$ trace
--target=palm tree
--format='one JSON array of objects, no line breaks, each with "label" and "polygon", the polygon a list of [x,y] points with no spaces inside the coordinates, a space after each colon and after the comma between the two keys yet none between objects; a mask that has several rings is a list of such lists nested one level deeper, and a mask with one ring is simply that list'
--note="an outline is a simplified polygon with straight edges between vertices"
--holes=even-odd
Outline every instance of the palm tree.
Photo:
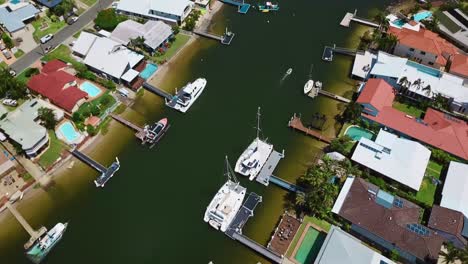
[{"label": "palm tree", "polygon": [[452,243],[448,243],[446,247],[446,252],[442,251],[441,252],[440,254],[443,256],[443,263],[447,264],[454,263],[458,258],[459,253],[457,248],[454,247]]},{"label": "palm tree", "polygon": [[143,49],[144,47],[145,38],[141,36],[138,37],[133,39],[130,39],[129,46],[134,47],[132,48],[136,48]]},{"label": "palm tree", "polygon": [[416,90],[419,90],[421,88],[422,80],[419,78],[413,82],[412,86],[416,86]]},{"label": "palm tree", "polygon": [[425,91],[427,96],[430,96],[431,92],[431,87],[432,86],[429,85],[425,86],[423,89],[422,87],[422,91]]}]

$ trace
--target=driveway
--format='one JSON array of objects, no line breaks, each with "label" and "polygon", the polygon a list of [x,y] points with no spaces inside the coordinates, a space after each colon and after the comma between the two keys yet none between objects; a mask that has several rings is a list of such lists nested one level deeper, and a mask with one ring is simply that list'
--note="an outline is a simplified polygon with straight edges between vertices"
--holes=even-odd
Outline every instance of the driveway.
[{"label": "driveway", "polygon": [[[80,30],[92,21],[93,21],[99,11],[105,9],[110,6],[113,0],[98,0],[97,4],[91,7],[79,17],[79,18],[73,25],[68,25],[61,30],[55,34],[53,39],[44,45],[44,48],[48,46],[53,46],[55,47],[59,45],[74,34]],[[18,73],[22,72],[24,70],[37,60],[44,56],[43,52],[41,47],[37,46],[37,47],[25,54],[13,64],[10,67]]]},{"label": "driveway", "polygon": [[30,24],[28,24],[25,28],[16,32],[12,34],[13,39],[20,38],[23,40],[18,47],[20,49],[27,53],[31,51],[35,48],[36,48],[38,44],[35,41],[33,37],[34,27]]}]

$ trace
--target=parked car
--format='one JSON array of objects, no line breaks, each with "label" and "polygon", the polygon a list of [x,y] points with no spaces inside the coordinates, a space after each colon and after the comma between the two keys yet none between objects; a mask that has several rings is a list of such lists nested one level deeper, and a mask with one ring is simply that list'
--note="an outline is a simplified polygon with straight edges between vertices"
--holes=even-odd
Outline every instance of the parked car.
[{"label": "parked car", "polygon": [[40,39],[40,41],[43,45],[44,44],[51,40],[53,38],[53,34],[48,34],[44,36]]},{"label": "parked car", "polygon": [[78,19],[78,17],[74,16],[72,17],[70,17],[67,21],[68,24],[70,25],[75,23]]},{"label": "parked car", "polygon": [[0,50],[2,50],[2,51],[6,49],[6,47],[4,43],[2,42],[0,42]]},{"label": "parked car", "polygon": [[9,106],[13,106],[13,107],[17,106],[17,101],[12,99],[5,99],[1,102],[5,105]]},{"label": "parked car", "polygon": [[11,59],[12,57],[12,56],[11,52],[7,50],[3,50],[2,52],[3,54],[6,58],[7,59]]}]

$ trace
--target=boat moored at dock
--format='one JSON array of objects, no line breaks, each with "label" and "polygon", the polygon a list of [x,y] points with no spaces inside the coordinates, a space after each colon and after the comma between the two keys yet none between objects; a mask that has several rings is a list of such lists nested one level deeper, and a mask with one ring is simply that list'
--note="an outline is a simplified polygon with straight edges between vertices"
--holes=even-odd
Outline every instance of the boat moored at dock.
[{"label": "boat moored at dock", "polygon": [[314,87],[314,81],[310,79],[311,80],[308,80],[304,86],[304,91],[303,89],[304,94],[309,94],[307,93],[311,92]]},{"label": "boat moored at dock", "polygon": [[226,172],[227,180],[215,195],[206,210],[204,217],[204,221],[210,224],[214,228],[223,232],[227,230],[240,208],[244,199],[246,192],[246,188],[240,185],[229,163],[227,155],[225,159],[226,167]]},{"label": "boat moored at dock", "polygon": [[33,262],[37,264],[41,262],[58,242],[62,239],[63,235],[66,230],[68,223],[57,223],[54,227],[37,240],[26,252],[27,257]]},{"label": "boat moored at dock", "polygon": [[112,163],[113,164],[94,181],[96,187],[104,187],[104,186],[113,176],[120,168],[120,163],[117,157],[116,156],[116,161]]},{"label": "boat moored at dock", "polygon": [[171,100],[166,100],[166,104],[171,107],[183,113],[185,113],[193,104],[197,100],[204,90],[207,83],[207,80],[203,78],[199,78],[192,83],[189,83],[185,86],[178,92],[176,94]]},{"label": "boat moored at dock", "polygon": [[164,135],[166,131],[169,127],[168,119],[167,118],[163,118],[157,122],[152,125],[146,125],[143,130],[144,132],[144,139],[143,141],[152,145],[152,146],[158,142],[160,138]]},{"label": "boat moored at dock", "polygon": [[258,7],[259,11],[266,13],[272,11],[279,11],[279,6],[278,4],[274,4],[271,2],[267,2],[264,4],[258,4]]}]

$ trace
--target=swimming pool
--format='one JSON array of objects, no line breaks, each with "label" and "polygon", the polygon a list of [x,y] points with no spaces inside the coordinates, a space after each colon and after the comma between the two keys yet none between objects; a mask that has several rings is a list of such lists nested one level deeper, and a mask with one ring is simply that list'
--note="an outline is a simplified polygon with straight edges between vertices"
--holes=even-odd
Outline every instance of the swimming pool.
[{"label": "swimming pool", "polygon": [[309,263],[313,263],[316,257],[320,250],[325,238],[325,236],[317,230],[310,226],[309,226],[308,230],[297,252],[294,257],[299,263],[304,264]]},{"label": "swimming pool", "polygon": [[441,76],[441,72],[439,70],[426,66],[410,61],[408,61],[407,64],[409,66],[416,68],[417,70],[422,72],[433,76],[438,78]]},{"label": "swimming pool", "polygon": [[401,19],[398,19],[391,22],[391,23],[396,26],[400,28],[404,26],[403,25],[407,24],[406,23],[405,21]]},{"label": "swimming pool", "polygon": [[80,90],[84,91],[91,97],[95,97],[101,93],[102,92],[101,89],[96,86],[93,83],[86,81],[82,83],[79,88],[80,88]]},{"label": "swimming pool", "polygon": [[10,0],[10,3],[14,4],[18,4],[22,1],[20,0]]},{"label": "swimming pool", "polygon": [[68,143],[70,144],[77,143],[75,142],[79,139],[80,135],[75,129],[73,125],[68,121],[63,122],[58,128],[58,130]]},{"label": "swimming pool", "polygon": [[143,71],[140,72],[140,77],[146,80],[150,78],[156,71],[158,67],[157,66],[157,65],[150,63],[148,63]]},{"label": "swimming pool", "polygon": [[418,22],[422,20],[426,19],[432,16],[432,12],[428,11],[423,11],[418,13],[413,16],[413,21],[414,19],[417,23]]},{"label": "swimming pool", "polygon": [[346,135],[352,138],[353,141],[357,141],[361,139],[363,137],[371,140],[373,138],[374,134],[371,132],[367,130],[357,126],[349,126],[345,132],[345,136]]}]

